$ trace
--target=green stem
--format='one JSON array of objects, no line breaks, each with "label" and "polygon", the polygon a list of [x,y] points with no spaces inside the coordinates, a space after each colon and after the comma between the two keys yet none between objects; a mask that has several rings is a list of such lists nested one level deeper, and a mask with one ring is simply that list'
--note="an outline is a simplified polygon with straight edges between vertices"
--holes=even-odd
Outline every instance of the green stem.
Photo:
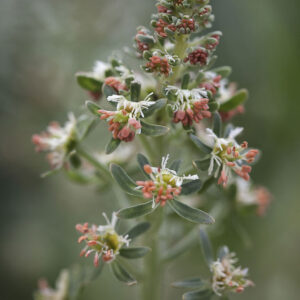
[{"label": "green stem", "polygon": [[159,260],[161,255],[160,250],[160,239],[161,237],[159,233],[163,219],[164,214],[162,208],[158,208],[155,212],[147,217],[148,221],[151,222],[151,229],[147,236],[145,241],[152,250],[149,254],[146,255],[144,260],[145,266],[145,277],[141,287],[141,298],[144,300],[161,300],[161,292],[163,285],[163,267]]}]

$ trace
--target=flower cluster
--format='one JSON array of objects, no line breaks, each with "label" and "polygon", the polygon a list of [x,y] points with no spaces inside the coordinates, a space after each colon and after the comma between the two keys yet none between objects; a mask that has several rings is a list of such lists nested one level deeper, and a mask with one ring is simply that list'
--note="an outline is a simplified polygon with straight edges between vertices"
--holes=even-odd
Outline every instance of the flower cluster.
[{"label": "flower cluster", "polygon": [[73,114],[71,112],[69,115],[69,119],[62,128],[57,122],[53,122],[47,127],[47,131],[37,134],[33,135],[32,141],[36,146],[36,151],[40,152],[41,151],[48,152],[47,158],[52,169],[56,169],[61,168],[67,157],[69,153],[73,150],[76,145],[77,140],[76,127],[77,122]]},{"label": "flower cluster", "polygon": [[149,57],[149,62],[146,63],[145,70],[149,72],[152,72],[162,74],[167,77],[169,75],[171,68],[171,67],[167,58],[165,57],[161,57],[157,55],[156,55]]},{"label": "flower cluster", "polygon": [[108,101],[117,104],[116,111],[99,110],[100,118],[107,120],[109,125],[109,129],[112,133],[114,139],[118,139],[125,142],[129,142],[133,140],[136,134],[140,134],[142,125],[139,120],[142,117],[144,117],[143,110],[148,108],[156,102],[150,101],[151,95],[150,93],[143,101],[135,102],[127,100],[124,96],[120,95],[112,95],[107,98]]},{"label": "flower cluster", "polygon": [[105,213],[102,215],[106,218],[107,225],[101,226],[92,225],[90,228],[88,224],[89,223],[79,224],[76,225],[76,230],[83,234],[79,237],[78,242],[80,243],[84,241],[86,245],[81,252],[80,256],[88,257],[92,253],[94,253],[94,265],[97,266],[99,265],[99,259],[102,258],[102,261],[108,263],[113,261],[119,253],[119,250],[124,246],[128,246],[130,241],[127,235],[123,236],[118,234],[115,229],[117,222],[117,217],[115,213],[113,213],[111,222],[107,217]]},{"label": "flower cluster", "polygon": [[245,207],[249,207],[254,206],[256,210],[257,215],[262,216],[264,215],[267,209],[270,204],[271,200],[272,197],[270,193],[266,188],[262,186],[257,186],[259,187],[253,186],[248,180],[248,182],[243,180],[239,178],[238,177],[235,181],[237,190],[236,195],[236,199],[238,204]]},{"label": "flower cluster", "polygon": [[141,188],[143,193],[144,197],[149,199],[153,198],[153,207],[158,203],[162,206],[166,205],[167,200],[170,200],[177,196],[181,193],[181,187],[184,180],[194,180],[198,179],[198,175],[192,175],[184,176],[186,175],[178,176],[176,171],[167,168],[167,164],[169,156],[168,154],[167,156],[162,158],[162,162],[160,168],[152,167],[147,164],[144,167],[144,171],[150,176],[150,180],[144,181],[137,181],[138,188]]},{"label": "flower cluster", "polygon": [[209,109],[207,94],[205,90],[200,88],[191,90],[185,89],[181,89],[175,86],[166,86],[166,94],[175,95],[175,103],[171,105],[174,112],[173,118],[173,122],[176,123],[181,122],[185,126],[191,125],[195,122],[198,123],[204,118],[211,118],[211,113]]},{"label": "flower cluster", "polygon": [[205,72],[205,77],[204,81],[200,83],[200,87],[206,89],[204,90],[209,91],[213,94],[211,95],[216,95],[219,90],[220,86],[221,86],[222,76],[217,74],[213,72]]},{"label": "flower cluster", "polygon": [[219,296],[221,296],[228,292],[232,292],[239,293],[243,292],[246,287],[253,286],[253,282],[246,278],[248,274],[248,269],[243,269],[240,267],[236,267],[237,260],[234,253],[227,253],[225,256],[212,263],[211,270],[213,274],[212,281],[212,287],[214,292]]},{"label": "flower cluster", "polygon": [[244,163],[252,163],[259,151],[255,149],[248,149],[248,143],[244,142],[239,145],[234,138],[242,132],[243,128],[238,127],[230,131],[228,138],[219,138],[211,129],[207,129],[208,135],[212,139],[213,143],[213,149],[211,153],[210,164],[208,172],[210,176],[214,169],[215,163],[217,166],[215,176],[217,176],[221,170],[220,176],[218,180],[218,184],[223,184],[221,185],[226,186],[230,174],[230,170],[233,170],[236,174],[242,178],[247,181],[250,177],[249,174],[251,171],[251,166]]}]

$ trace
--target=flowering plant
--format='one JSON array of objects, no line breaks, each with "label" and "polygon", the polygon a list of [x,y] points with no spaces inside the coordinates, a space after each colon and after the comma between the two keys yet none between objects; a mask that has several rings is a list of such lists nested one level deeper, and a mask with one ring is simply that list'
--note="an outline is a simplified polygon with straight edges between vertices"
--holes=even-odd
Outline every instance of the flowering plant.
[{"label": "flowering plant", "polygon": [[[35,295],[35,299],[76,299],[83,287],[100,274],[104,266],[108,265],[116,279],[129,285],[140,283],[141,289],[140,299],[161,299],[162,285],[166,266],[184,252],[191,248],[199,238],[212,276],[207,280],[196,278],[173,283],[174,287],[195,288],[184,294],[182,299],[210,299],[214,296],[226,298],[231,293],[239,293],[253,284],[248,278],[248,270],[236,266],[235,254],[229,252],[228,247],[222,247],[216,260],[205,228],[211,236],[230,219],[235,221],[235,227],[240,228],[244,213],[263,215],[271,199],[270,193],[264,187],[255,187],[250,181],[251,165],[258,161],[259,151],[248,147],[247,141],[239,142],[235,140],[244,128],[233,126],[230,122],[236,114],[243,113],[248,93],[245,89],[237,90],[236,84],[229,81],[230,67],[214,67],[217,58],[215,52],[222,35],[219,31],[201,33],[211,27],[214,17],[208,0],[159,0],[156,5],[157,13],[152,16],[151,23],[153,30],[140,26],[134,38],[134,48],[132,52],[143,69],[139,72],[133,71],[123,58],[112,56],[108,62],[97,61],[91,72],[78,72],[76,76],[78,83],[92,98],[85,103],[88,113],[75,118],[74,114],[69,114],[69,120],[63,128],[56,122],[51,123],[44,133],[33,136],[33,142],[36,146],[36,151],[48,151],[48,159],[52,170],[44,175],[60,171],[64,172],[70,180],[97,185],[104,193],[108,186],[114,192],[119,210],[113,213],[110,221],[104,213],[107,225],[76,224],[76,228],[81,234],[77,242],[85,244],[79,255],[87,257],[92,254],[95,270],[88,272],[83,268],[64,270],[58,281],[57,290],[51,289],[44,282]],[[103,153],[93,153],[85,149],[84,139],[99,126],[104,126],[106,121],[111,136]],[[126,259],[144,259],[143,265],[133,272]],[[127,233],[121,234],[120,227],[138,218],[144,219],[137,223]],[[130,169],[128,161],[136,155],[138,168]],[[143,246],[132,246],[136,237]]]}]

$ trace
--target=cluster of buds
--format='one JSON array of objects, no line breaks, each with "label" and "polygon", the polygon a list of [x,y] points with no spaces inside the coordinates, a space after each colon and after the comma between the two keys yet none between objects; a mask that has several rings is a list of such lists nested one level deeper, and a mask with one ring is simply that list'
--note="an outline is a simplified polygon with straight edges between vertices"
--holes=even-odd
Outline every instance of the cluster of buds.
[{"label": "cluster of buds", "polygon": [[180,122],[185,126],[191,126],[194,122],[198,123],[204,118],[211,118],[211,113],[209,109],[207,94],[204,89],[195,89],[189,90],[185,89],[181,89],[175,86],[167,86],[166,89],[166,95],[170,94],[175,96],[175,102],[172,106],[172,110],[174,111],[173,120],[174,123],[178,123]]},{"label": "cluster of buds", "polygon": [[151,49],[154,44],[155,44],[155,40],[148,29],[144,27],[138,27],[137,32],[137,33],[134,39],[135,43],[134,47],[136,48],[139,57],[142,57],[143,52]]},{"label": "cluster of buds", "polygon": [[214,16],[212,13],[212,8],[210,5],[206,5],[200,9],[198,14],[197,16],[197,20],[200,28],[210,28],[212,23],[213,20],[214,22]]},{"label": "cluster of buds", "polygon": [[162,74],[167,77],[169,74],[171,70],[171,67],[167,58],[165,57],[161,57],[156,55],[149,57],[149,62],[146,63],[145,70],[148,72],[152,72]]},{"label": "cluster of buds", "polygon": [[213,149],[211,153],[210,164],[208,172],[210,176],[213,171],[215,163],[217,167],[215,175],[216,177],[220,171],[220,176],[218,180],[218,184],[221,184],[225,187],[228,181],[229,176],[232,169],[236,174],[242,178],[247,181],[250,179],[249,172],[250,174],[252,167],[244,163],[252,163],[259,152],[257,149],[248,149],[248,143],[244,142],[240,145],[235,141],[235,137],[242,132],[243,128],[238,127],[230,131],[228,138],[221,138],[217,137],[215,133],[210,129],[206,129],[209,137],[213,139]]},{"label": "cluster of buds", "polygon": [[237,260],[234,253],[228,253],[219,259],[211,264],[211,270],[213,274],[212,279],[212,287],[214,292],[219,296],[221,296],[229,292],[239,293],[243,292],[245,288],[254,285],[251,280],[247,279],[248,273],[248,269],[243,269],[240,267],[236,267]]},{"label": "cluster of buds", "polygon": [[113,213],[111,222],[107,217],[105,213],[103,215],[106,220],[107,224],[108,225],[100,226],[93,225],[89,227],[88,223],[80,224],[76,224],[76,230],[83,234],[78,238],[78,243],[85,242],[86,245],[80,253],[80,256],[88,257],[90,254],[94,253],[94,264],[97,268],[100,258],[102,258],[102,261],[108,263],[113,261],[119,253],[119,250],[124,246],[128,246],[130,241],[127,235],[123,236],[118,234],[115,230],[115,228],[117,221],[117,217],[115,213]]},{"label": "cluster of buds", "polygon": [[109,125],[109,129],[112,133],[114,139],[118,139],[125,142],[129,142],[133,140],[136,134],[140,134],[142,125],[139,120],[142,117],[144,117],[143,113],[143,109],[148,109],[149,105],[150,106],[156,103],[149,100],[152,94],[149,94],[143,101],[135,102],[127,100],[124,96],[120,95],[113,95],[108,97],[107,100],[110,102],[117,103],[116,111],[99,110],[98,113],[101,115],[100,119],[107,120]]},{"label": "cluster of buds", "polygon": [[105,79],[104,83],[112,88],[118,93],[120,93],[120,91],[124,90],[124,91],[128,90],[128,88],[123,80],[123,83],[119,78],[110,76]]},{"label": "cluster of buds", "polygon": [[236,180],[236,185],[237,191],[236,195],[237,203],[240,205],[248,207],[254,207],[256,208],[256,212],[258,216],[263,216],[265,213],[271,201],[272,196],[271,195],[269,191],[264,187],[260,186],[257,187],[252,185],[249,181],[247,182],[238,178]]},{"label": "cluster of buds", "polygon": [[210,37],[215,39],[215,42],[211,43],[206,43],[205,46],[206,49],[212,51],[213,49],[214,51],[217,46],[218,46],[220,38],[220,34],[212,34]]},{"label": "cluster of buds", "polygon": [[184,60],[184,62],[188,62],[192,65],[197,65],[203,66],[207,65],[209,54],[207,50],[203,48],[199,48],[189,53],[187,57]]},{"label": "cluster of buds", "polygon": [[181,193],[181,187],[184,180],[194,180],[198,179],[198,175],[192,175],[184,176],[186,175],[178,176],[176,171],[167,168],[167,164],[169,156],[168,154],[167,156],[162,158],[161,167],[157,168],[149,165],[148,164],[144,165],[144,171],[150,176],[150,180],[144,181],[137,181],[138,188],[141,188],[143,193],[144,197],[148,199],[153,199],[153,208],[157,204],[164,206],[168,200],[170,200],[177,196]]},{"label": "cluster of buds", "polygon": [[77,122],[74,115],[71,113],[68,115],[69,119],[62,128],[57,122],[53,122],[47,127],[47,131],[37,134],[33,135],[32,141],[36,146],[36,151],[41,152],[48,152],[47,158],[52,169],[56,169],[61,168],[67,157],[70,152],[75,148],[77,140],[76,127]]},{"label": "cluster of buds", "polygon": [[217,74],[213,72],[205,72],[205,79],[200,85],[200,87],[205,89],[205,90],[209,91],[214,95],[218,92],[220,87],[221,87],[222,76]]}]

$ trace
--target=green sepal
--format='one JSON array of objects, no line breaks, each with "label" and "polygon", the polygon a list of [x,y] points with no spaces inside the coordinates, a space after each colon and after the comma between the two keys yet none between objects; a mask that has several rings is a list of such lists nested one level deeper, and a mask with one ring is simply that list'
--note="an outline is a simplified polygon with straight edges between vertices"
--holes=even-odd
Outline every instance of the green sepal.
[{"label": "green sepal", "polygon": [[210,242],[209,238],[205,230],[201,229],[200,228],[199,234],[200,242],[202,250],[203,255],[206,263],[207,263],[208,267],[210,267],[214,260],[213,257],[214,257],[211,243]]},{"label": "green sepal", "polygon": [[172,283],[172,286],[178,288],[199,288],[204,286],[205,284],[206,286],[206,282],[199,278],[191,278],[187,279],[179,281]]},{"label": "green sepal", "polygon": [[181,195],[188,195],[197,192],[201,189],[202,185],[202,184],[201,180],[197,179],[186,183],[182,184],[181,188]]},{"label": "green sepal", "polygon": [[106,154],[110,154],[117,149],[118,146],[120,145],[121,141],[122,140],[118,139],[111,138],[111,139],[107,145],[106,144],[105,152]]},{"label": "green sepal", "polygon": [[223,112],[227,112],[232,110],[236,108],[247,100],[248,96],[248,92],[246,89],[242,89],[238,91],[237,91],[234,96],[224,103],[220,105],[219,111]]},{"label": "green sepal", "polygon": [[150,136],[161,136],[167,134],[169,130],[169,128],[165,126],[152,124],[147,123],[143,121],[141,121],[142,128],[141,129],[142,134]]},{"label": "green sepal", "polygon": [[125,236],[127,235],[130,240],[132,240],[136,238],[146,232],[151,227],[151,223],[147,222],[141,222],[139,223],[133,227],[126,233],[123,235]]},{"label": "green sepal", "polygon": [[125,283],[130,286],[138,283],[137,282],[133,277],[118,261],[114,261],[111,265],[111,268],[113,273],[118,280]]},{"label": "green sepal", "polygon": [[151,248],[147,247],[127,247],[129,248],[124,247],[119,250],[121,256],[128,259],[135,259],[144,257],[150,250],[151,252]]},{"label": "green sepal", "polygon": [[195,223],[206,224],[212,224],[215,222],[213,218],[205,212],[200,210],[196,208],[191,207],[186,204],[185,204],[174,199],[167,201],[168,205],[180,216],[190,221]]},{"label": "green sepal", "polygon": [[99,116],[99,112],[98,112],[101,108],[100,106],[93,102],[88,100],[88,101],[85,102],[85,105],[87,108],[93,115],[98,116]]},{"label": "green sepal", "polygon": [[204,143],[196,136],[192,134],[189,134],[189,136],[194,143],[199,149],[205,153],[209,154],[211,153],[213,149]]},{"label": "green sepal", "polygon": [[153,202],[152,200],[145,203],[140,204],[136,205],[126,208],[119,210],[117,213],[118,218],[124,219],[128,219],[135,218],[146,215],[152,213],[155,209],[156,207],[153,208]]},{"label": "green sepal", "polygon": [[97,92],[101,91],[102,86],[103,82],[94,78],[93,77],[90,73],[81,72],[77,72],[79,73],[76,73],[76,77],[78,84],[84,89],[93,92]]},{"label": "green sepal", "polygon": [[164,107],[166,105],[167,101],[168,100],[163,98],[161,99],[160,99],[154,102],[156,103],[152,105],[146,109],[143,110],[143,114],[145,118],[151,116],[155,111],[160,109]]},{"label": "green sepal", "polygon": [[137,81],[133,81],[132,83],[131,81],[130,92],[130,100],[134,102],[138,102],[139,100],[141,89],[141,84],[138,82]]},{"label": "green sepal", "polygon": [[135,189],[137,186],[135,182],[131,179],[123,168],[116,164],[111,164],[110,166],[110,170],[112,174],[112,175],[121,188],[129,194],[140,197],[141,196],[141,192],[140,191]]}]

